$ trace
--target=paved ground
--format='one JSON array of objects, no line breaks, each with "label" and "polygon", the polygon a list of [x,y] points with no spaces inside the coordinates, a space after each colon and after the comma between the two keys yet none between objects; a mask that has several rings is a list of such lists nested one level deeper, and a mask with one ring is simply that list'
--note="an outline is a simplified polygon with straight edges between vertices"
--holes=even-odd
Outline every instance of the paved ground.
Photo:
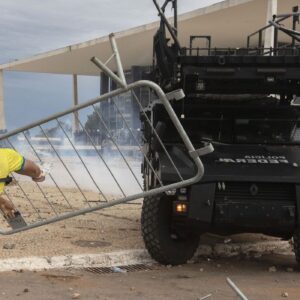
[{"label": "paved ground", "polygon": [[[93,213],[35,229],[10,236],[0,236],[0,259],[6,258],[30,256],[51,256],[90,253],[99,253],[131,249],[138,249],[143,248],[143,244],[140,232],[140,213],[141,205],[123,205],[105,210],[98,213]],[[2,249],[7,247],[14,249]]]},{"label": "paved ground", "polygon": [[[134,249],[143,249],[144,245],[142,240],[140,227],[141,201],[135,204],[120,205],[93,213],[71,219],[9,236],[0,236],[0,259],[25,257],[32,256],[44,256],[48,257],[65,255],[86,254],[94,253],[95,254]],[[210,235],[203,237],[201,242],[206,245],[223,244],[226,240],[228,247],[235,243],[252,243],[274,241],[278,241],[278,239],[267,237],[263,235],[248,234],[246,235],[235,235],[229,239],[223,237]],[[75,202],[78,196],[76,192],[72,198]]]},{"label": "paved ground", "polygon": [[[1,288],[0,293],[0,299],[31,299],[35,300],[46,299],[72,299],[73,293],[80,293],[80,299],[198,299],[212,293],[210,299],[237,299],[234,293],[226,282],[226,276],[230,277],[250,299],[282,299],[284,295],[291,299],[300,299],[300,274],[296,271],[295,260],[289,246],[284,250],[285,255],[270,255],[261,257],[255,254],[249,256],[257,258],[252,261],[240,255],[242,247],[249,249],[247,253],[253,253],[251,246],[259,242],[275,242],[279,240],[261,235],[247,235],[224,237],[208,235],[202,239],[202,244],[208,245],[214,255],[218,251],[213,244],[221,245],[226,253],[226,246],[230,247],[229,256],[235,255],[235,258],[203,260],[203,256],[197,264],[191,264],[176,268],[156,267],[152,271],[121,274],[120,273],[99,275],[80,270],[69,270],[34,272],[16,272],[0,273]],[[135,205],[123,205],[37,229],[12,236],[0,237],[0,259],[34,256],[49,256],[91,253],[95,254],[121,250],[142,249],[143,245],[140,229],[140,214],[141,204]],[[72,196],[76,205],[77,193]],[[269,272],[269,268],[275,266],[271,269],[277,272]],[[40,199],[37,195],[36,200],[38,204]],[[25,210],[29,218],[32,216]],[[235,242],[242,246],[236,247]]]},{"label": "paved ground", "polygon": [[[285,298],[297,300],[300,294],[300,273],[289,268],[295,268],[294,258],[290,256],[278,256],[273,255],[252,260],[238,258],[211,260],[204,260],[197,264],[191,264],[179,267],[170,268],[158,266],[151,271],[143,271],[130,273],[94,274],[82,270],[30,272],[12,272],[0,274],[1,288],[0,299],[48,300],[72,299],[75,293],[80,293],[80,299],[194,299],[200,299],[209,294],[213,294],[209,299],[218,300],[237,299],[236,295],[226,282],[226,277],[230,277],[249,299],[281,299]],[[271,266],[276,266],[276,272],[268,271]]]}]

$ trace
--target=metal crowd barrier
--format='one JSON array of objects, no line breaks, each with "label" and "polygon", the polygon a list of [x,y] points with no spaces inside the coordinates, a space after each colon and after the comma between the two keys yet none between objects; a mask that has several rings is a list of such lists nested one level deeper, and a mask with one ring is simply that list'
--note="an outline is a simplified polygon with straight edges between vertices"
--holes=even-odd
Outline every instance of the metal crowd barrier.
[{"label": "metal crowd barrier", "polygon": [[[14,174],[14,185],[6,187],[4,196],[12,202],[21,215],[8,225],[3,218],[0,234],[6,235],[34,228],[98,210],[187,186],[199,181],[203,175],[204,170],[199,156],[213,150],[211,146],[204,149],[195,149],[175,113],[166,95],[158,85],[149,81],[140,81],[130,84],[126,82],[114,36],[110,36],[113,53],[111,58],[115,58],[118,69],[118,75],[112,72],[108,67],[95,57],[90,60],[119,85],[117,89],[94,99],[5,134],[0,137],[0,145],[18,150],[24,156],[42,165],[48,164],[52,165],[48,173],[46,182],[36,183],[29,180],[24,180],[24,176]],[[140,100],[135,93],[136,88],[147,88],[161,101],[180,136],[196,167],[198,173],[192,178],[184,180],[155,129]],[[120,104],[120,97],[132,96],[153,132],[178,175],[178,183],[164,185],[154,167],[146,154],[137,132],[132,129]],[[124,145],[115,134],[108,122],[103,107],[108,102],[113,105],[116,117],[131,140],[131,145]],[[141,176],[140,163],[142,158],[158,180],[159,186],[150,190],[144,190]],[[99,125],[99,129],[109,143],[107,147],[97,144],[87,126],[88,116],[93,116],[95,122]],[[80,144],[72,134],[69,123],[73,121],[77,123],[81,133],[89,143],[87,155],[87,146]],[[89,180],[89,187],[85,185]]]}]

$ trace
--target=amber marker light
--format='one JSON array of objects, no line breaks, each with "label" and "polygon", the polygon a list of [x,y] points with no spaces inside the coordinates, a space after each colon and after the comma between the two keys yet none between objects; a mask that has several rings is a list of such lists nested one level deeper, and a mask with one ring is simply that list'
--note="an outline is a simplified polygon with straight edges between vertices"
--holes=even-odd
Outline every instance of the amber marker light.
[{"label": "amber marker light", "polygon": [[186,204],[178,203],[176,205],[176,212],[179,213],[186,213],[187,211],[187,206]]}]

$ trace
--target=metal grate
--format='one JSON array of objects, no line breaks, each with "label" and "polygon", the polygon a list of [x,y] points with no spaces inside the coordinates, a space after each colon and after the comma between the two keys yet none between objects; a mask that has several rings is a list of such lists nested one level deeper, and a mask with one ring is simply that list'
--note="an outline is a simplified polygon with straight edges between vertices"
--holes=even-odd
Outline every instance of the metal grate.
[{"label": "metal grate", "polygon": [[275,183],[258,183],[236,182],[228,182],[217,186],[216,191],[216,200],[220,202],[230,202],[246,200],[261,201],[294,201],[295,197],[295,187],[293,184]]},{"label": "metal grate", "polygon": [[136,264],[132,265],[121,266],[105,267],[95,267],[83,268],[84,271],[90,272],[95,274],[99,274],[118,273],[136,272],[143,271],[148,271],[157,269],[157,265],[153,264],[152,265],[142,264]]}]

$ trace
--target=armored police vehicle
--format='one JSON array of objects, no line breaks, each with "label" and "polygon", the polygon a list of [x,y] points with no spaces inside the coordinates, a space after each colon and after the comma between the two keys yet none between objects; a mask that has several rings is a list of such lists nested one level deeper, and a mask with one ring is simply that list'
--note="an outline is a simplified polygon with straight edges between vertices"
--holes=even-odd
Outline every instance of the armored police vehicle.
[{"label": "armored police vehicle", "polygon": [[[185,94],[185,98],[171,103],[194,145],[200,147],[205,143],[212,143],[216,151],[201,158],[206,172],[201,181],[189,187],[145,199],[142,211],[142,229],[145,245],[152,257],[161,263],[174,265],[184,263],[192,257],[198,245],[201,234],[211,232],[223,235],[248,232],[261,233],[286,239],[293,238],[296,257],[300,263],[300,118],[300,34],[297,30],[299,19],[298,7],[294,7],[292,13],[274,16],[268,25],[245,38],[245,48],[214,48],[212,36],[191,36],[189,45],[181,45],[177,36],[177,0],[166,0],[162,7],[154,0],[161,19],[159,28],[154,37],[153,69],[150,77],[161,86],[166,93],[181,88]],[[154,100],[147,111],[160,137],[184,178],[193,177],[195,170],[192,163],[161,104]],[[167,184],[178,181],[178,176],[143,117],[141,115],[145,145],[147,156],[154,166],[162,181]],[[142,168],[146,190],[154,187],[159,184],[146,162]],[[274,28],[274,47],[264,49],[264,36],[267,28]],[[174,13],[174,25],[169,23],[164,13],[169,4],[173,5]],[[207,43],[207,47],[201,48],[193,46],[202,39]],[[279,36],[286,36],[283,43]],[[253,39],[259,42],[253,46]]]}]

